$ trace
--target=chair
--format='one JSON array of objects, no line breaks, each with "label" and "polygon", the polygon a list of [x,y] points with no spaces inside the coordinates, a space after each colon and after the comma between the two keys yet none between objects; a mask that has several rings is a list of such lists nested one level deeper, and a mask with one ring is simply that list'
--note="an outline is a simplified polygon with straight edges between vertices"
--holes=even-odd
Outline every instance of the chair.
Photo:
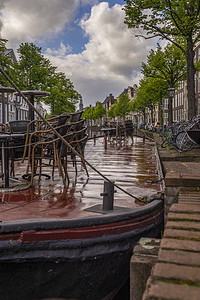
[{"label": "chair", "polygon": [[29,126],[30,120],[16,120],[14,121],[10,121],[8,124],[9,131],[12,133],[25,133],[26,135],[28,124]]},{"label": "chair", "polygon": [[16,134],[14,133],[21,134],[23,135],[20,138],[20,140],[18,139],[13,138],[12,142],[10,142],[10,149],[11,165],[11,169],[10,173],[14,176],[13,177],[15,176],[14,164],[17,159],[21,159],[23,157],[24,151],[25,142],[26,140],[27,128],[30,122],[30,120],[17,120],[13,121],[9,121],[11,122],[7,123],[8,131],[12,134]]},{"label": "chair", "polygon": [[[70,140],[68,140],[68,141],[74,150],[80,154],[80,156],[81,162],[86,172],[88,177],[89,177],[88,171],[84,160],[84,151],[88,136],[86,133],[87,128],[86,127],[82,127],[80,130],[76,131],[72,131],[72,136]],[[69,178],[67,172],[67,167],[69,160],[68,161],[68,156],[70,156],[74,167],[75,167],[75,171],[76,177],[78,173],[77,168],[76,154],[71,148],[67,147],[65,143],[62,142],[59,154],[59,158],[61,159],[63,167],[64,167],[65,175],[68,179],[68,183],[69,182]]]},{"label": "chair", "polygon": [[71,118],[70,121],[72,123],[74,123],[80,120],[82,115],[83,111],[76,111],[78,112],[70,113]]},{"label": "chair", "polygon": [[125,123],[125,129],[126,137],[130,137],[132,141],[132,145],[133,143],[133,132],[134,126],[132,120],[126,120]]},{"label": "chair", "polygon": [[[60,139],[54,132],[52,129],[46,129],[42,130],[38,130],[31,134],[29,140],[28,158],[28,162],[26,176],[28,175],[29,167],[31,165],[31,172],[30,177],[32,186],[33,182],[33,178],[37,175],[39,175],[39,181],[42,175],[49,176],[41,172],[42,168],[47,166],[48,167],[52,167],[52,177],[54,176],[54,172],[55,166],[58,166],[59,172],[63,179],[64,184],[64,178],[58,155],[58,152],[61,144]],[[69,114],[61,114],[57,119],[57,123],[54,123],[54,128],[60,135],[65,136],[69,130],[71,125],[66,121],[70,118]],[[36,173],[38,166],[39,168],[39,174]],[[46,163],[48,159],[49,163]],[[53,162],[53,164],[50,163]]]},{"label": "chair", "polygon": [[127,137],[128,136],[132,136],[133,134],[133,127],[134,129],[133,122],[130,120],[126,120],[125,123],[125,128]]},{"label": "chair", "polygon": [[[39,136],[41,137],[40,133],[42,129],[43,131],[48,130],[51,128],[42,120],[31,120],[27,127],[27,131],[24,150],[22,161],[23,163],[27,154],[27,148],[28,150],[28,161],[30,161],[31,150],[32,148],[32,144],[34,144],[34,142],[39,141]],[[60,116],[52,116],[52,117],[48,119],[48,123],[49,123],[53,126],[55,126],[59,117]],[[38,135],[37,137],[37,133],[38,131]]]}]

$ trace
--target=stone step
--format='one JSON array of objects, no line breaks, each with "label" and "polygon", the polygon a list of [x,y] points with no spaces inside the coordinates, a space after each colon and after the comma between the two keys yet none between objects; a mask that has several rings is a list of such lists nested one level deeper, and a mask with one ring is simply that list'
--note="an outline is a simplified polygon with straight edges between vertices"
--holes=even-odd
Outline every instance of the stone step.
[{"label": "stone step", "polygon": [[166,173],[165,178],[165,185],[168,186],[175,187],[173,186],[183,187],[195,187],[200,186],[200,177],[199,175],[191,174],[186,174],[172,173],[168,172],[170,173]]},{"label": "stone step", "polygon": [[184,284],[176,284],[168,282],[156,281],[154,281],[150,286],[143,296],[142,300],[156,300],[166,299],[187,300],[199,300],[200,298],[200,287],[193,286]]}]

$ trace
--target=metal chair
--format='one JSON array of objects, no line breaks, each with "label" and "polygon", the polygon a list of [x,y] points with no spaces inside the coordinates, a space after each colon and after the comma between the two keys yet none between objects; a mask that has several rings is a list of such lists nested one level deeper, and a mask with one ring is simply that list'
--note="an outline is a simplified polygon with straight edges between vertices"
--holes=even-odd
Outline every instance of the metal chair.
[{"label": "metal chair", "polygon": [[[39,175],[39,181],[42,175],[50,177],[46,174],[42,174],[42,167],[52,167],[52,177],[53,179],[55,167],[58,166],[59,174],[62,176],[64,185],[65,185],[63,172],[61,167],[60,160],[58,155],[61,143],[60,138],[56,135],[52,129],[47,130],[39,130],[32,134],[29,140],[29,143],[34,140],[34,144],[31,148],[29,145],[29,154],[28,158],[27,175],[29,170],[29,166],[31,166],[31,174],[30,178],[32,186],[33,182],[33,178],[37,175]],[[71,125],[66,121],[71,117],[67,114],[63,114],[58,117],[57,121],[54,125],[54,129],[62,136],[65,136],[69,130]],[[38,167],[39,169],[39,174],[36,173]]]},{"label": "metal chair", "polygon": [[11,172],[10,170],[11,175],[15,176],[15,172],[14,167],[15,161],[22,158],[24,153],[25,142],[26,140],[27,128],[30,122],[30,120],[14,120],[16,121],[11,121],[8,123],[7,124],[8,129],[11,134],[19,134],[21,135],[20,139],[15,139],[14,137],[11,143],[10,141],[10,149],[11,167]]}]

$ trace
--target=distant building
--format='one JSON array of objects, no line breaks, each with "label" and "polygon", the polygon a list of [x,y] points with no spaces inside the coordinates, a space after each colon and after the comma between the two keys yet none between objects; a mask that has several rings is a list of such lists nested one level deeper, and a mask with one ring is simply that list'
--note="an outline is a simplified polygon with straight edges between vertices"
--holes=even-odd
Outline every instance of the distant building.
[{"label": "distant building", "polygon": [[[7,123],[10,119],[10,101],[12,101],[12,95],[11,93],[7,93],[3,92],[5,93],[0,93],[0,123]],[[17,62],[16,56],[15,55],[13,49],[6,49],[5,52],[5,56],[7,56],[11,59],[13,63]],[[14,113],[11,113],[11,117],[13,114]],[[6,69],[5,70],[6,72]]]},{"label": "distant building", "polygon": [[79,111],[82,111],[83,109],[83,101],[81,97],[79,104]]},{"label": "distant building", "polygon": [[113,104],[117,101],[111,93],[109,96],[107,96],[103,103],[104,106],[106,110],[107,113],[108,111]]},{"label": "distant building", "polygon": [[[137,92],[137,88],[138,88],[136,84],[132,85],[134,86],[127,86],[129,87],[124,89],[124,91],[119,95],[123,94],[127,94],[130,100],[134,100],[136,97]],[[120,96],[116,97],[119,98],[119,97]]]}]

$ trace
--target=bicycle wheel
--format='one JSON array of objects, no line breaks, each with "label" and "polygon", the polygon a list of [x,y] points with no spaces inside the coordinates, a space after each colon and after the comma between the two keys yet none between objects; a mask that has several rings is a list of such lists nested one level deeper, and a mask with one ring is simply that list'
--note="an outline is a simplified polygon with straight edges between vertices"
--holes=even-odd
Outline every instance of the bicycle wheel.
[{"label": "bicycle wheel", "polygon": [[179,132],[176,137],[175,141],[176,147],[179,151],[183,152],[184,151],[188,151],[194,148],[195,144],[190,140],[186,132],[184,131],[180,132]]}]

